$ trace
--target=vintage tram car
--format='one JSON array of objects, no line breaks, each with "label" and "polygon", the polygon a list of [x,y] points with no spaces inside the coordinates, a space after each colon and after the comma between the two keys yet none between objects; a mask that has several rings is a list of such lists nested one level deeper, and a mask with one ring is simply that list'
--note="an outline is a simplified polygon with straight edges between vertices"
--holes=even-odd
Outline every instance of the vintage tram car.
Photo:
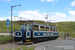
[{"label": "vintage tram car", "polygon": [[17,21],[14,23],[20,24],[20,30],[15,30],[14,33],[14,40],[17,41],[21,41],[26,44],[29,44],[38,42],[50,40],[59,38],[58,37],[58,28],[46,25],[40,24],[30,21]]}]

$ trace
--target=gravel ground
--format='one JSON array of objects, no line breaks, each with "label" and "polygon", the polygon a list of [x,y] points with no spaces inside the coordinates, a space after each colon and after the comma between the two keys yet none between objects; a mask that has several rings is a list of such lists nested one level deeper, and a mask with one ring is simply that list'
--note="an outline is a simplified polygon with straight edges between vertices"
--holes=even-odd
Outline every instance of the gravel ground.
[{"label": "gravel ground", "polygon": [[47,41],[34,44],[28,45],[23,44],[22,42],[12,43],[8,44],[0,45],[0,49],[2,50],[3,49],[7,49],[12,48],[13,49],[23,46],[28,46],[26,47],[35,46],[36,47],[35,50],[66,50],[64,49],[66,48],[60,48],[57,46],[63,46],[61,47],[66,46],[70,46],[74,47],[73,49],[66,49],[67,50],[75,50],[75,44],[75,38],[70,39],[72,40],[66,40],[68,39],[63,40],[65,39],[60,39]]}]

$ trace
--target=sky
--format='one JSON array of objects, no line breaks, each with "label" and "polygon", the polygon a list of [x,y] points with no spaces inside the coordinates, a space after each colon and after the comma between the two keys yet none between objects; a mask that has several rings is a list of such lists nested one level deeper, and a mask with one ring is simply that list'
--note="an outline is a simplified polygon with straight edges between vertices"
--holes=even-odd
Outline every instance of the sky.
[{"label": "sky", "polygon": [[47,17],[46,15],[48,14],[48,22],[50,19],[50,22],[55,22],[70,21],[75,21],[75,0],[0,0],[0,21],[7,20],[7,19],[11,20],[11,6],[13,6],[21,4],[21,6],[19,6],[13,7],[13,8],[12,12],[13,10],[12,14],[13,18],[12,16],[13,20],[13,21],[18,20],[20,19],[16,17],[13,16],[23,17],[21,18],[27,18],[25,19],[21,19],[24,20],[28,19],[31,20],[40,20],[47,21],[47,19],[44,18]]}]

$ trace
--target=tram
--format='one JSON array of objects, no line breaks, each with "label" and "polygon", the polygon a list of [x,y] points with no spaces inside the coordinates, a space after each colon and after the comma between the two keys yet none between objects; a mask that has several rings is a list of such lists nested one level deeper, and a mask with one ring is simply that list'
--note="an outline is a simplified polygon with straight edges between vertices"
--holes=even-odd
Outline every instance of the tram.
[{"label": "tram", "polygon": [[18,30],[14,30],[14,40],[17,41],[21,41],[25,44],[32,44],[33,43],[40,42],[44,41],[57,39],[59,35],[58,34],[58,28],[56,27],[46,25],[33,22],[34,21],[17,21],[14,23],[20,24],[20,29]]}]

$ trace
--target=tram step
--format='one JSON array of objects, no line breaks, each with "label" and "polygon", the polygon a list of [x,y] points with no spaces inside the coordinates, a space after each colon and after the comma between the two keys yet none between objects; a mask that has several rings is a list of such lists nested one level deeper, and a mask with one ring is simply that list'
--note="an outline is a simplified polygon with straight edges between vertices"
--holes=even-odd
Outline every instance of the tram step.
[{"label": "tram step", "polygon": [[27,41],[31,41],[31,39],[27,39],[29,40],[25,40]]},{"label": "tram step", "polygon": [[34,42],[25,42],[25,44],[29,44]]}]

